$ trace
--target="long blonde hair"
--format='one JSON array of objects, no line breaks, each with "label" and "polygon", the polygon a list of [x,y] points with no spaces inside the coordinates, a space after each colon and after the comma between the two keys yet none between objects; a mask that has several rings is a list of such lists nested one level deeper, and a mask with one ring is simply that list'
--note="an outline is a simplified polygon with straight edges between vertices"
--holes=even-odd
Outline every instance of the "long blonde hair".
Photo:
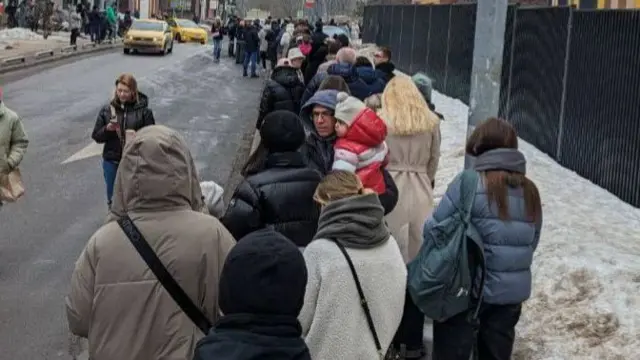
[{"label": "long blonde hair", "polygon": [[343,170],[335,170],[326,175],[319,184],[313,196],[313,199],[322,206],[324,206],[333,201],[347,198],[365,193],[365,190],[361,181],[354,173]]},{"label": "long blonde hair", "polygon": [[431,111],[419,90],[409,77],[401,76],[394,76],[387,84],[382,94],[381,99],[382,107],[380,111],[380,115],[386,122],[390,133],[398,135],[410,135],[432,131],[439,123],[439,117]]}]

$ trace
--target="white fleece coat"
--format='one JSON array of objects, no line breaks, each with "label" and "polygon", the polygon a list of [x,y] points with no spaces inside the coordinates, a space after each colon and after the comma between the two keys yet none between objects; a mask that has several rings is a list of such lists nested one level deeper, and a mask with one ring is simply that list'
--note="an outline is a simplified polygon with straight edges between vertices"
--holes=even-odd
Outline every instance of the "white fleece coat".
[{"label": "white fleece coat", "polygon": [[[308,280],[303,307],[299,317],[303,330],[303,334],[313,360],[335,360],[339,359],[360,360],[374,360],[379,358],[372,335],[369,329],[356,287],[346,259],[334,242],[328,240],[318,239],[311,242],[304,251],[308,272]],[[395,240],[391,238],[382,245],[371,249],[346,249],[356,268],[383,350],[388,348],[400,323],[404,304],[407,272],[402,256]]]}]

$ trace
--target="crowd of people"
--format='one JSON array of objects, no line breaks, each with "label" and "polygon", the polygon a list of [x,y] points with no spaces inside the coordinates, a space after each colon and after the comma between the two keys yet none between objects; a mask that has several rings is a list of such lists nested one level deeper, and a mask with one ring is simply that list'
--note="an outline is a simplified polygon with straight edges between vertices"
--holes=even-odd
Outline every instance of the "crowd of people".
[{"label": "crowd of people", "polygon": [[[97,5],[91,6],[88,1],[78,1],[75,6],[69,9],[68,20],[68,29],[70,33],[70,45],[76,45],[77,39],[82,33],[90,37],[92,42],[100,43],[105,40],[111,40],[118,36],[122,37],[127,29],[131,26],[133,19],[130,11],[126,11],[120,19],[118,15],[117,2],[104,2],[104,10]],[[52,0],[10,0],[7,7],[8,23],[9,28],[19,27],[28,28],[34,32],[41,30],[45,39],[54,30],[52,25],[55,13],[59,8]],[[135,11],[134,16],[139,18],[139,12]]]},{"label": "crowd of people", "polygon": [[[187,142],[177,131],[155,123],[154,115],[132,74],[118,76],[112,100],[98,114],[92,139],[104,144],[103,165],[109,213],[106,223],[91,236],[75,265],[66,304],[70,332],[88,339],[90,360],[197,359],[285,359],[423,359],[428,349],[435,360],[510,359],[522,306],[531,294],[531,262],[540,238],[542,211],[538,189],[526,175],[526,159],[518,149],[518,136],[509,122],[491,117],[477,126],[467,141],[465,153],[474,159],[473,168],[460,172],[437,205],[433,195],[441,145],[440,122],[445,121],[432,104],[430,80],[425,74],[395,75],[390,49],[380,48],[371,59],[359,56],[355,49],[313,33],[308,43],[296,41],[282,51],[262,94],[256,126],[261,140],[241,171],[243,178],[226,207],[221,205],[221,187],[200,182]],[[8,175],[16,171],[28,143],[18,118],[0,102],[0,191],[6,189]],[[424,348],[424,322],[433,322],[433,349]]]}]

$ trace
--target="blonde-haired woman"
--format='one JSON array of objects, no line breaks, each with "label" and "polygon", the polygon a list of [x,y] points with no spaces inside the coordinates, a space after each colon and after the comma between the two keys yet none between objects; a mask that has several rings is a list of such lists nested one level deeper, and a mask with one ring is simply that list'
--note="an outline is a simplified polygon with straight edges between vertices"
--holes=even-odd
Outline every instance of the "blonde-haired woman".
[{"label": "blonde-haired woman", "polygon": [[[389,148],[389,163],[386,167],[399,188],[399,198],[397,206],[386,218],[392,234],[397,240],[404,259],[407,263],[415,257],[422,243],[423,224],[433,210],[433,187],[440,154],[440,138],[439,117],[430,110],[420,91],[409,77],[397,76],[390,80],[381,96],[380,116],[386,121],[388,128],[387,144]],[[422,337],[424,317],[407,295],[403,320],[393,345],[407,359],[418,359],[423,356],[424,349]]]},{"label": "blonde-haired woman", "polygon": [[106,186],[108,208],[110,208],[116,174],[128,133],[135,132],[146,126],[156,124],[152,111],[148,107],[148,97],[139,91],[136,79],[130,74],[122,74],[116,79],[114,97],[99,112],[92,135],[93,140],[103,145],[103,173]]},{"label": "blonde-haired woman", "polygon": [[364,360],[379,359],[389,346],[402,317],[406,283],[406,267],[396,244],[384,223],[384,210],[375,192],[364,188],[356,174],[345,171],[335,171],[328,174],[317,187],[314,198],[322,207],[317,232],[313,240],[305,249],[303,255],[305,259],[308,273],[308,280],[303,307],[299,318],[312,359],[343,359]]}]

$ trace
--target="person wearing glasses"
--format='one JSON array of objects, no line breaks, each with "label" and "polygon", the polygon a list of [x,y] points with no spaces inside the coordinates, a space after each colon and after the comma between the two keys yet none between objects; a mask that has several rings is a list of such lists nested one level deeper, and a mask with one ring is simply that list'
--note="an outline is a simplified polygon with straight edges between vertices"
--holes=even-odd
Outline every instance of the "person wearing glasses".
[{"label": "person wearing glasses", "polygon": [[[308,166],[317,170],[324,175],[328,174],[332,169],[334,158],[334,146],[337,139],[336,132],[336,122],[335,113],[338,91],[331,89],[317,91],[302,107],[300,117],[307,133],[307,137],[305,143],[300,150],[307,161]],[[386,214],[390,212],[394,209],[398,199],[398,190],[395,183],[386,169],[383,169],[383,174],[385,186],[384,193],[379,195],[380,201],[384,209]]]},{"label": "person wearing glasses", "polygon": [[392,57],[392,53],[390,49],[386,47],[381,47],[374,53],[374,62],[377,75],[386,83],[390,81],[395,75],[395,66],[391,60]]}]

